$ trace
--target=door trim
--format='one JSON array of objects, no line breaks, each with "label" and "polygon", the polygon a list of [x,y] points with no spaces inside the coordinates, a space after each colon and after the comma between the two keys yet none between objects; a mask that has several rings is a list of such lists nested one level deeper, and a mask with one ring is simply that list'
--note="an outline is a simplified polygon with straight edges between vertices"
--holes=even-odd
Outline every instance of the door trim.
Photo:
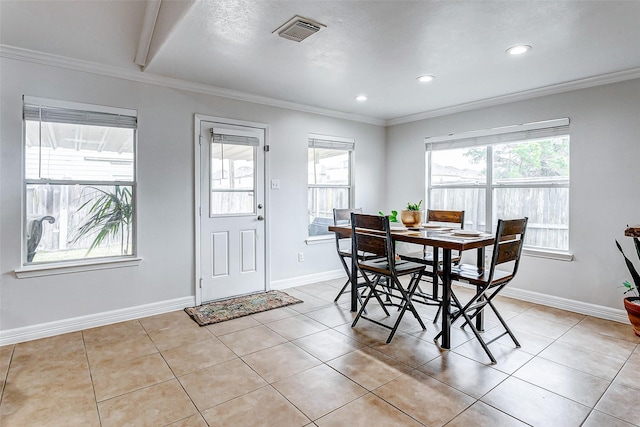
[{"label": "door trim", "polygon": [[[250,127],[264,130],[264,145],[268,147],[269,141],[269,125],[264,123],[255,122],[198,114],[194,114],[194,121],[194,225],[194,245],[195,262],[194,279],[195,301],[196,306],[202,304],[202,291],[201,287],[202,269],[200,258],[201,248],[201,241],[200,237],[201,226],[200,222],[202,209],[201,200],[201,156],[200,131],[202,122],[209,122],[218,123],[222,125],[230,125]],[[270,225],[270,194],[267,183],[269,182],[270,172],[269,152],[266,150],[264,157],[264,217],[265,237],[264,241],[265,249],[265,262],[264,271],[265,289],[270,291]]]}]

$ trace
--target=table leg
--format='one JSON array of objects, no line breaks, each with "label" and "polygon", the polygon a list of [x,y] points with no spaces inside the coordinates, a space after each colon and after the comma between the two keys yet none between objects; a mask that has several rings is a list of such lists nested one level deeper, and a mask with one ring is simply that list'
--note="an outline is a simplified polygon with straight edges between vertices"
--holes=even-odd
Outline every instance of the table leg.
[{"label": "table leg", "polygon": [[351,305],[350,312],[357,312],[358,308],[357,303],[358,305],[357,291],[358,293],[357,284],[357,252],[356,247],[355,240],[352,236],[351,267],[350,277],[351,287]]},{"label": "table leg", "polygon": [[[480,269],[484,270],[485,247],[477,248],[477,266],[480,271]],[[483,311],[479,311],[481,312],[476,316],[476,329],[479,331],[484,331],[484,318]],[[484,296],[479,299],[484,299]]]},{"label": "table leg", "polygon": [[441,347],[445,349],[450,349],[450,334],[451,320],[450,315],[451,285],[451,250],[443,248],[443,268],[442,283],[443,287],[442,302],[442,338]]}]

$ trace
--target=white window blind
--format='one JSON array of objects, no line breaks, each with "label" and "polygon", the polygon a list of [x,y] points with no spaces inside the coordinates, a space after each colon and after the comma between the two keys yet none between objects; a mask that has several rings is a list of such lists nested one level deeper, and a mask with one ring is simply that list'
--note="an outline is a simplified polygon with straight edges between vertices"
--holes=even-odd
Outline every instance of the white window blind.
[{"label": "white window blind", "polygon": [[44,122],[73,124],[137,129],[137,117],[128,115],[103,112],[80,110],[31,104],[24,103],[23,115],[25,120]]},{"label": "white window blind", "polygon": [[342,150],[353,151],[355,146],[354,142],[343,141],[313,138],[309,138],[308,143],[308,148],[314,148],[335,149]]},{"label": "white window blind", "polygon": [[515,141],[523,141],[568,134],[569,132],[569,118],[561,118],[552,120],[522,124],[497,128],[473,131],[450,135],[425,138],[426,149],[430,151],[490,145]]},{"label": "white window blind", "polygon": [[242,136],[238,135],[231,135],[214,133],[212,132],[212,142],[217,143],[238,145],[255,146],[259,146],[259,139],[255,137]]}]

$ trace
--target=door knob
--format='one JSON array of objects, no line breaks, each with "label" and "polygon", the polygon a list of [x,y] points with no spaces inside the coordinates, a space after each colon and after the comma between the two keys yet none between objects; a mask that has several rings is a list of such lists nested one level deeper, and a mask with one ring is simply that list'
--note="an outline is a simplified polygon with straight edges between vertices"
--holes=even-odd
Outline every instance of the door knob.
[{"label": "door knob", "polygon": [[258,215],[257,218],[258,221],[263,221],[264,219],[265,218],[261,215]]}]

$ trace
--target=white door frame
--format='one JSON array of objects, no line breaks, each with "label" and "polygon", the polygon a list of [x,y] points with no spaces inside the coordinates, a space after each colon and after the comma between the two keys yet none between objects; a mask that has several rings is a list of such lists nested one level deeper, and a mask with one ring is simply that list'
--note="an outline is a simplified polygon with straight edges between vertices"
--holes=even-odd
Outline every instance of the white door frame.
[{"label": "white door frame", "polygon": [[[194,285],[196,305],[202,304],[202,289],[201,287],[202,269],[200,256],[201,252],[201,240],[200,236],[201,228],[201,176],[201,140],[200,131],[202,122],[212,122],[230,125],[252,127],[264,130],[264,147],[267,149],[269,140],[269,125],[264,123],[252,122],[199,114],[195,114],[194,119],[194,197],[195,201],[194,210],[195,233],[194,237],[195,245],[195,281]],[[265,247],[265,264],[264,269],[265,289],[270,290],[270,200],[270,194],[268,190],[268,185],[270,173],[268,150],[267,150],[264,157],[264,217],[265,237],[264,241]]]}]

